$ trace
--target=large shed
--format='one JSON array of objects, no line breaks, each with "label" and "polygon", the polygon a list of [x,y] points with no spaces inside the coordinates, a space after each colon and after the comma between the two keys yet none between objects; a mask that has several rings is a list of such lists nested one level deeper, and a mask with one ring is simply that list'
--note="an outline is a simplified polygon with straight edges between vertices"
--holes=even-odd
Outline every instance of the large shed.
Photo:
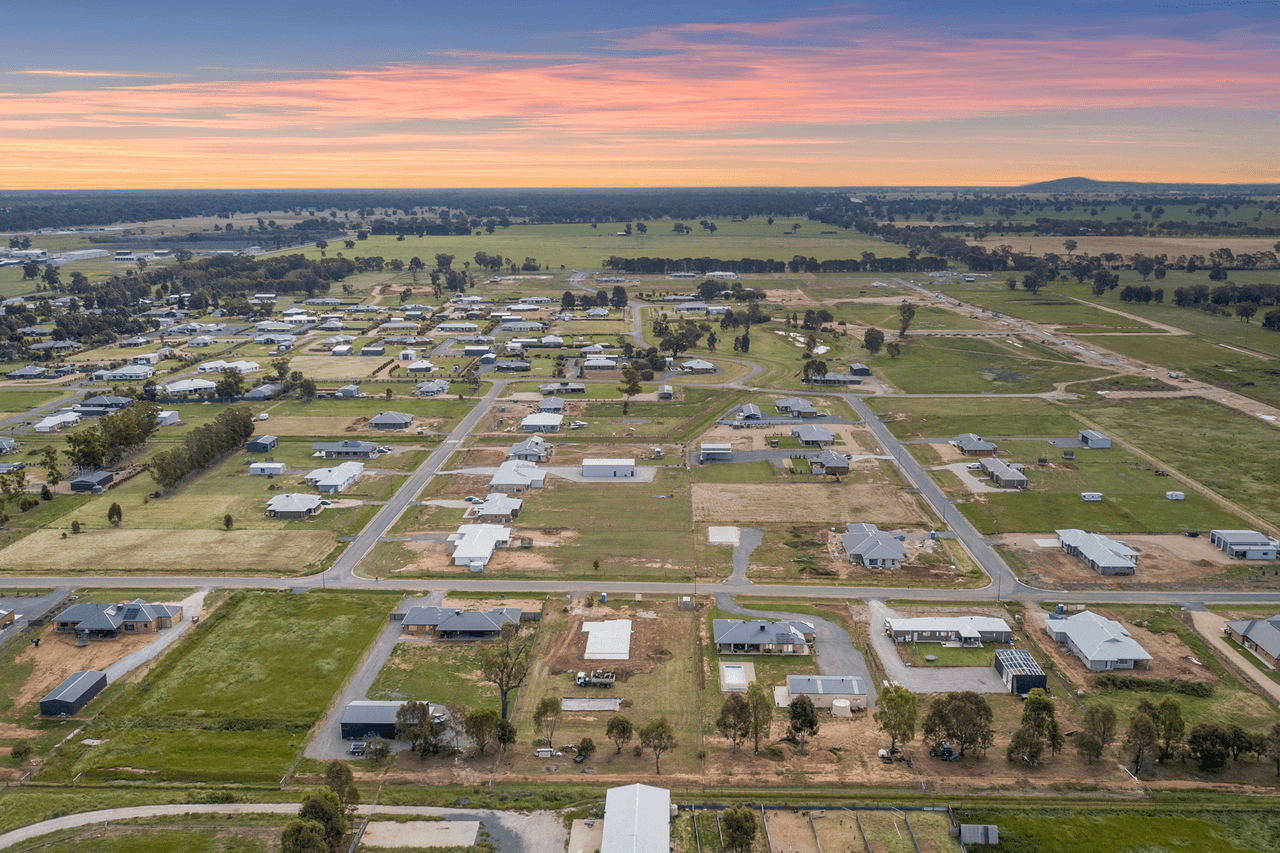
[{"label": "large shed", "polygon": [[669,790],[640,784],[607,790],[603,833],[599,853],[668,853],[670,846],[671,801]]},{"label": "large shed", "polygon": [[71,716],[77,713],[107,686],[107,678],[104,672],[89,670],[74,673],[40,701],[40,713],[45,716],[56,717]]},{"label": "large shed", "polygon": [[371,736],[394,739],[396,735],[396,714],[405,702],[392,700],[381,701],[359,700],[348,703],[343,712],[340,722],[340,736],[345,739],[356,739]]},{"label": "large shed", "polygon": [[1112,447],[1112,442],[1110,438],[1100,432],[1090,429],[1079,431],[1079,440],[1085,447],[1095,449],[1108,449]]},{"label": "large shed", "polygon": [[1028,650],[1021,649],[1000,649],[995,652],[993,666],[1012,694],[1025,694],[1034,688],[1047,689],[1047,676]]},{"label": "large shed", "polygon": [[634,458],[589,458],[583,460],[581,466],[582,477],[599,478],[634,478],[636,474],[636,463]]}]

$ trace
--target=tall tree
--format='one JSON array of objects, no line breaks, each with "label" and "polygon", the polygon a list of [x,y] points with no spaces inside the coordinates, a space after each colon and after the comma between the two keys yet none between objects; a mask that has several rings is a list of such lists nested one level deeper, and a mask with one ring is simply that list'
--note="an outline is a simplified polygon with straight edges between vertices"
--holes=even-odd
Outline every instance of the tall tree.
[{"label": "tall tree", "polygon": [[801,755],[805,754],[806,740],[818,732],[820,724],[815,707],[811,699],[805,694],[792,699],[789,709],[789,729],[798,737]]},{"label": "tall tree", "polygon": [[750,711],[750,734],[753,741],[753,754],[759,754],[761,741],[769,739],[774,713],[774,704],[772,700],[764,691],[758,682],[752,682],[748,688],[746,696]]},{"label": "tall tree", "polygon": [[533,715],[534,723],[543,730],[548,746],[553,746],[554,733],[561,716],[561,703],[558,697],[550,696],[544,696],[537,705]]},{"label": "tall tree", "polygon": [[428,736],[428,730],[434,728],[434,724],[430,712],[428,703],[417,701],[409,701],[402,704],[397,711],[396,718],[396,738],[409,741],[411,751],[417,751],[419,747]]},{"label": "tall tree", "polygon": [[716,727],[720,734],[732,742],[732,750],[735,754],[740,746],[751,734],[751,710],[744,694],[735,692],[728,695],[723,702],[721,712],[716,721]]},{"label": "tall tree", "polygon": [[354,813],[355,808],[360,802],[359,790],[355,783],[353,774],[348,763],[335,759],[329,761],[325,767],[324,779],[325,787],[335,794],[349,817]]},{"label": "tall tree", "polygon": [[984,697],[971,691],[944,694],[933,699],[922,725],[922,731],[925,738],[934,741],[949,740],[959,756],[963,756],[968,749],[975,748],[984,751],[990,747],[994,739],[993,712],[990,704]]},{"label": "tall tree", "polygon": [[721,816],[721,827],[724,838],[724,845],[727,850],[743,853],[752,850],[758,833],[759,822],[755,811],[745,805],[726,809]]},{"label": "tall tree", "polygon": [[908,329],[916,314],[916,308],[914,304],[908,301],[904,300],[899,304],[900,325],[900,337],[906,337]]},{"label": "tall tree", "polygon": [[496,739],[502,720],[497,710],[489,707],[479,707],[468,710],[465,717],[464,729],[468,737],[475,745],[479,753],[484,754],[489,743]]},{"label": "tall tree", "polygon": [[610,719],[606,728],[606,734],[616,745],[616,754],[621,754],[622,748],[632,739],[634,728],[629,718],[620,714],[615,714]]},{"label": "tall tree", "polygon": [[884,332],[875,328],[870,328],[865,331],[863,341],[862,348],[866,349],[871,355],[876,355],[882,348],[884,344]]},{"label": "tall tree", "polygon": [[877,709],[872,717],[882,730],[891,737],[891,748],[895,748],[898,742],[909,743],[915,737],[918,709],[918,696],[900,685],[893,685],[882,690],[877,697]]},{"label": "tall tree", "polygon": [[532,635],[523,634],[515,623],[505,623],[502,628],[498,640],[480,650],[481,671],[485,679],[495,684],[500,692],[502,718],[506,720],[509,716],[509,694],[520,686],[528,673],[530,653],[533,641]]},{"label": "tall tree", "polygon": [[299,817],[303,820],[315,821],[323,827],[325,841],[330,851],[337,851],[348,826],[346,814],[337,796],[328,788],[310,790],[304,797],[299,809]]},{"label": "tall tree", "polygon": [[323,825],[317,821],[293,818],[283,827],[281,835],[281,853],[329,853],[330,849],[325,838],[325,830]]},{"label": "tall tree", "polygon": [[623,413],[624,417],[629,411],[629,402],[631,397],[642,392],[642,388],[640,372],[633,367],[629,366],[622,370],[623,383],[617,388],[624,396]]},{"label": "tall tree", "polygon": [[1131,716],[1124,743],[1127,751],[1133,761],[1134,773],[1140,772],[1143,764],[1159,747],[1159,733],[1155,723],[1147,712],[1138,709]]},{"label": "tall tree", "polygon": [[1186,729],[1186,725],[1182,714],[1180,701],[1172,696],[1166,696],[1154,710],[1151,716],[1159,734],[1162,760],[1168,760],[1175,752],[1175,748],[1181,745]]},{"label": "tall tree", "polygon": [[660,759],[662,754],[678,746],[673,730],[669,721],[665,715],[659,717],[642,727],[639,732],[639,739],[642,746],[652,751],[655,757],[655,772],[660,776]]},{"label": "tall tree", "polygon": [[1100,758],[1105,748],[1114,741],[1117,727],[1117,716],[1113,707],[1105,703],[1098,703],[1087,706],[1082,721],[1082,731],[1077,740],[1077,748],[1090,762]]}]

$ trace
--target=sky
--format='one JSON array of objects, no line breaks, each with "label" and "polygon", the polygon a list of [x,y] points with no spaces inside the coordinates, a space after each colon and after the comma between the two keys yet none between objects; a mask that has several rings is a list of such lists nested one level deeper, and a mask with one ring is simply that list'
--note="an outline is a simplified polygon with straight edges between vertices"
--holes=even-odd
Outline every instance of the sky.
[{"label": "sky", "polygon": [[688,2],[510,2],[221,0],[197,4],[118,0],[108,3],[14,3],[0,24],[0,189],[392,187],[1009,186],[1076,175],[1106,180],[1230,183],[1280,182],[1280,0],[1010,2],[921,0],[818,3],[752,0]]}]

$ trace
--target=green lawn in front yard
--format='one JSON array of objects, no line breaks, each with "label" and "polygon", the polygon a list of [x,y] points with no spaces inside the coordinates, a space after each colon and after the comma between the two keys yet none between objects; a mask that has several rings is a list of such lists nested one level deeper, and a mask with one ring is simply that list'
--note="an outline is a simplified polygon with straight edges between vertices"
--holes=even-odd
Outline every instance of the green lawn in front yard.
[{"label": "green lawn in front yard", "polygon": [[123,694],[86,729],[86,736],[106,741],[95,748],[78,742],[67,744],[42,772],[42,779],[62,781],[73,778],[270,782],[278,780],[305,743],[306,737],[384,625],[399,596],[374,593],[312,593],[238,592],[193,630],[141,682],[127,686]]},{"label": "green lawn in front yard", "polygon": [[[896,644],[899,654],[903,660],[913,666],[954,667],[991,666],[994,658],[994,646],[980,647],[959,647],[949,646],[939,643],[911,643],[909,644]],[[925,656],[932,656],[937,659],[933,661],[926,660]]]},{"label": "green lawn in front yard", "polygon": [[499,708],[496,685],[481,680],[481,645],[473,642],[445,641],[422,641],[405,639],[397,644],[367,693],[368,699],[379,700],[395,699],[425,701],[440,704],[459,704],[468,708],[484,705]]}]

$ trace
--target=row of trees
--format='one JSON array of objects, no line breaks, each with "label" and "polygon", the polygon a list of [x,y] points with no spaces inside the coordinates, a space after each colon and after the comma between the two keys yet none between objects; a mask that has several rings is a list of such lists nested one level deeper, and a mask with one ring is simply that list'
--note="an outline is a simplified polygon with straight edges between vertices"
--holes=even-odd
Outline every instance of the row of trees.
[{"label": "row of trees", "polygon": [[[185,477],[208,468],[228,453],[243,445],[254,433],[254,422],[248,410],[234,406],[223,411],[212,421],[195,429],[186,437],[181,445],[155,454],[149,461],[150,475],[162,489],[171,489]],[[136,404],[127,411],[140,405]]]},{"label": "row of trees", "polygon": [[81,470],[95,470],[115,464],[143,446],[158,427],[157,415],[161,408],[153,402],[140,402],[111,414],[100,417],[88,429],[67,434],[64,454],[72,465]]}]

